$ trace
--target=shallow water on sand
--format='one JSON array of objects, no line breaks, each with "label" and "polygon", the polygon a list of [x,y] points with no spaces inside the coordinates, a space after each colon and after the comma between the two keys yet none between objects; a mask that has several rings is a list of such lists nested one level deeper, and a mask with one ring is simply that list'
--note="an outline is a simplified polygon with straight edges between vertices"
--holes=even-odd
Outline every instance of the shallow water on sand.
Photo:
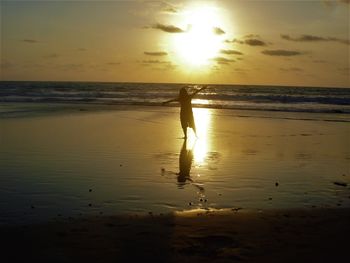
[{"label": "shallow water on sand", "polygon": [[[76,110],[65,111],[60,114],[31,114],[20,117],[0,118],[0,224],[37,222],[63,217],[122,213],[129,212],[150,212],[157,213],[196,208],[235,208],[254,209],[279,208],[346,207],[350,207],[350,137],[350,124],[332,114],[332,121],[324,121],[330,117],[323,114],[261,112],[203,109],[194,109],[199,139],[190,134],[185,146],[178,118],[178,108],[149,107],[131,107],[108,111],[98,111],[80,107]],[[178,173],[187,167],[189,174]]]}]

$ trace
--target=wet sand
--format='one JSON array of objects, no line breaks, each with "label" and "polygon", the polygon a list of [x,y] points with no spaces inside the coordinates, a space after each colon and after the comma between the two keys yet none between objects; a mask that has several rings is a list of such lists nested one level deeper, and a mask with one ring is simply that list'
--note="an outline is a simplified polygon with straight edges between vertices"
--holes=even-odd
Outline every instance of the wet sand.
[{"label": "wet sand", "polygon": [[[60,216],[70,217],[95,215],[102,212],[106,215],[127,212],[146,212],[161,213],[197,208],[220,208],[242,207],[246,209],[323,208],[350,207],[349,189],[350,181],[349,161],[350,157],[349,125],[344,114],[323,114],[205,109],[194,109],[199,139],[195,140],[192,132],[187,141],[186,151],[193,154],[183,154],[183,136],[179,120],[179,107],[115,106],[104,105],[57,104],[35,104],[8,105],[0,119],[1,132],[0,163],[1,184],[0,189],[0,224],[33,223]],[[178,178],[181,163],[191,163],[188,178]],[[194,157],[183,162],[185,156]]]},{"label": "wet sand", "polygon": [[160,215],[149,214],[145,215],[103,216],[64,220],[45,224],[16,227],[0,228],[2,255],[2,262],[185,262],[344,262],[348,257],[348,246],[350,234],[350,209],[274,210],[268,210],[251,212],[237,209],[230,210],[214,211],[196,210],[189,212]]},{"label": "wet sand", "polygon": [[2,181],[0,187],[0,242],[2,262],[132,262],[137,261],[152,262],[342,262],[348,254],[348,241],[350,236],[349,151],[349,125],[345,115],[311,114],[195,109],[199,138],[192,146],[193,157],[189,180],[183,183],[177,181],[183,143],[177,108],[151,107],[109,107],[74,105],[54,105],[49,112],[46,106],[33,104],[30,112],[26,106],[3,113],[1,123],[0,173]]}]

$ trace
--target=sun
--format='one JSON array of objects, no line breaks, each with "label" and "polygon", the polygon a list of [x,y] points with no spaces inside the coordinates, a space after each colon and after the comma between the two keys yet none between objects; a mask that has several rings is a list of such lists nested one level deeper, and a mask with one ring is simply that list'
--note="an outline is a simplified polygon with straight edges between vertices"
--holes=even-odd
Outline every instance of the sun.
[{"label": "sun", "polygon": [[221,22],[218,11],[215,7],[207,6],[201,6],[199,7],[193,7],[185,12],[184,13],[183,22],[187,28],[185,32],[181,34],[178,34],[174,40],[175,51],[178,57],[188,65],[199,66],[209,64],[214,57],[218,56],[220,50],[223,44],[223,37],[224,31],[221,31],[220,26]]}]

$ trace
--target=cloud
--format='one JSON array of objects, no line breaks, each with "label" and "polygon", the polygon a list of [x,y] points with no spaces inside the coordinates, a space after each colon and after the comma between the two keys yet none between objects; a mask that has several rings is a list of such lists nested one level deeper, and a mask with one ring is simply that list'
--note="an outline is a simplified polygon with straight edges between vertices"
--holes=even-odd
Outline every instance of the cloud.
[{"label": "cloud", "polygon": [[170,63],[169,63],[165,65],[163,69],[164,70],[175,70],[177,67],[177,65]]},{"label": "cloud", "polygon": [[178,27],[171,25],[166,25],[158,23],[152,26],[153,29],[158,29],[165,32],[170,33],[181,33],[185,32],[185,31]]},{"label": "cloud", "polygon": [[324,6],[333,10],[335,9],[338,4],[350,4],[350,0],[324,0],[321,2],[325,5]]},{"label": "cloud", "polygon": [[110,66],[114,66],[122,64],[119,62],[107,62],[106,64]]},{"label": "cloud", "polygon": [[265,50],[261,52],[263,53],[263,54],[271,56],[292,56],[303,55],[304,53],[299,51],[285,50]]},{"label": "cloud", "polygon": [[266,46],[267,44],[263,41],[258,39],[252,38],[253,39],[248,39],[244,40],[244,43],[251,46]]},{"label": "cloud", "polygon": [[143,60],[142,63],[145,64],[167,64],[172,63],[168,61],[154,60]]},{"label": "cloud", "polygon": [[234,43],[243,44],[251,46],[266,46],[267,44],[265,41],[261,40],[259,35],[250,34],[245,36],[241,39],[239,39],[225,40],[226,43]]},{"label": "cloud", "polygon": [[280,71],[288,72],[292,72],[290,71],[295,72],[300,72],[304,71],[303,69],[296,67],[291,67],[289,68],[280,68]]},{"label": "cloud", "polygon": [[168,13],[171,14],[175,14],[179,12],[179,9],[174,5],[164,1],[160,1],[162,2],[158,2],[162,12]]},{"label": "cloud", "polygon": [[167,6],[169,7],[163,9],[164,12],[171,13],[176,13],[179,11],[177,9],[171,6]]},{"label": "cloud", "polygon": [[152,66],[151,70],[159,70],[161,71],[172,70],[176,69],[177,65],[176,65],[169,61],[157,60],[144,60],[140,62],[143,66]]},{"label": "cloud", "polygon": [[43,57],[47,59],[54,59],[59,57],[59,55],[55,53],[51,54],[50,54],[43,56]]},{"label": "cloud", "polygon": [[149,52],[145,51],[144,54],[150,56],[165,56],[169,53],[163,51],[155,52]]},{"label": "cloud", "polygon": [[240,72],[244,72],[249,71],[247,69],[239,68],[235,68],[234,71]]},{"label": "cloud", "polygon": [[242,68],[234,68],[233,70],[235,71],[231,72],[235,74],[239,74],[246,75],[248,71],[249,70]]},{"label": "cloud", "polygon": [[28,64],[23,65],[23,68],[32,69],[38,69],[47,68],[47,65],[35,63],[36,64],[30,63]]},{"label": "cloud", "polygon": [[247,35],[246,35],[242,38],[260,38],[260,35],[256,34],[249,34]]},{"label": "cloud", "polygon": [[228,59],[224,57],[214,57],[216,58],[212,58],[211,60],[217,62],[218,64],[222,64],[226,65],[232,63],[230,62],[234,62],[236,61],[232,59]]},{"label": "cloud", "polygon": [[33,39],[23,39],[19,41],[21,41],[27,43],[33,44],[38,43],[40,43],[40,41]]},{"label": "cloud", "polygon": [[221,51],[220,49],[220,53],[228,55],[243,55],[243,53],[235,50],[226,50],[222,49]]},{"label": "cloud", "polygon": [[57,65],[57,68],[61,69],[59,70],[70,71],[84,71],[85,64],[84,66],[84,64],[74,63],[66,63],[68,64],[63,64]]},{"label": "cloud", "polygon": [[219,35],[225,34],[225,31],[218,27],[214,27],[213,30],[214,34]]},{"label": "cloud", "polygon": [[281,38],[285,40],[299,42],[337,42],[345,44],[350,45],[350,41],[346,39],[342,39],[331,37],[325,37],[310,35],[305,34],[298,37],[292,37],[287,34],[281,34]]},{"label": "cloud", "polygon": [[327,61],[323,60],[313,60],[314,63],[327,63]]}]

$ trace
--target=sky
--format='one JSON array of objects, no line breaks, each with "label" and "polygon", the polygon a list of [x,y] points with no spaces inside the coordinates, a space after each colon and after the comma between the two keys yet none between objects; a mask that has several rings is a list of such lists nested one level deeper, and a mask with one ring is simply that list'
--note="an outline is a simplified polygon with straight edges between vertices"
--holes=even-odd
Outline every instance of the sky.
[{"label": "sky", "polygon": [[259,0],[166,1],[96,1],[82,0],[40,1],[22,0],[20,1],[1,1],[1,63],[0,74],[1,80],[78,81],[177,83],[267,85],[350,87],[349,68],[350,52],[350,0]]}]

